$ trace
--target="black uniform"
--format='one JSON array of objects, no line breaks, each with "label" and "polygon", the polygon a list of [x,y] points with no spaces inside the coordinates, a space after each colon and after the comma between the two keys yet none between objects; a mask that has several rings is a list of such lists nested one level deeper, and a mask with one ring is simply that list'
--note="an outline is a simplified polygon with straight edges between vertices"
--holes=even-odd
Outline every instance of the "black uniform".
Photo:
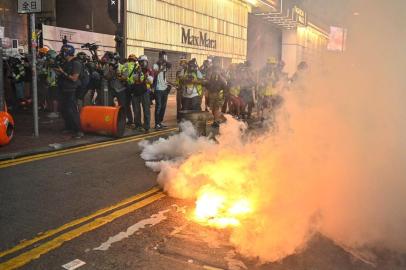
[{"label": "black uniform", "polygon": [[[80,132],[80,118],[78,109],[77,105],[76,92],[80,84],[79,78],[77,81],[72,81],[68,76],[61,75],[58,79],[58,84],[61,91],[61,110],[62,116],[65,122],[65,126],[66,130],[70,130],[76,132]],[[81,74],[82,64],[74,59],[68,62],[65,62],[62,68],[68,75]]]}]

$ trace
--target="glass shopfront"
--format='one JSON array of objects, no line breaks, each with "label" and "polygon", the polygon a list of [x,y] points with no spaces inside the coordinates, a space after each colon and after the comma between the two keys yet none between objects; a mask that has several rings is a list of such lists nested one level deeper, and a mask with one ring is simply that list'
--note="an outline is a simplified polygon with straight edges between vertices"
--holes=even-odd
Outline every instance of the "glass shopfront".
[{"label": "glass shopfront", "polygon": [[174,53],[174,58],[180,57],[182,53],[191,58],[196,58],[200,64],[209,56],[219,56],[230,62],[241,62],[246,60],[247,54],[247,35],[249,4],[245,1],[235,0],[139,0],[127,0],[126,5],[126,53],[140,55],[146,52],[163,50]]}]

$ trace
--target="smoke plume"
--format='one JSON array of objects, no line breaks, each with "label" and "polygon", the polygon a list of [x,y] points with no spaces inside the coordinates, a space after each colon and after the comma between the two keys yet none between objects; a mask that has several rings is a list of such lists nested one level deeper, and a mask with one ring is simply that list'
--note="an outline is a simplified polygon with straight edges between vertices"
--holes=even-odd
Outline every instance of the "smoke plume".
[{"label": "smoke plume", "polygon": [[[310,64],[310,71],[303,80],[282,93],[284,104],[277,114],[277,131],[264,131],[260,135],[252,136],[246,130],[246,125],[231,118],[221,128],[217,144],[205,138],[198,138],[190,125],[185,122],[182,133],[153,143],[142,143],[142,156],[147,161],[147,166],[159,172],[158,181],[171,196],[196,200],[207,192],[222,194],[231,202],[247,199],[252,207],[252,211],[239,220],[241,225],[234,227],[230,240],[242,255],[253,257],[258,257],[263,261],[277,261],[303,249],[314,232],[319,232],[343,246],[354,248],[375,247],[406,252],[406,212],[404,208],[406,193],[406,105],[406,75],[404,45],[406,40],[404,19],[405,1],[369,1],[363,0],[348,4],[347,9],[343,13],[348,15],[345,25],[349,32],[347,50],[344,54],[326,55],[322,64]],[[352,15],[359,10],[359,16]]]}]

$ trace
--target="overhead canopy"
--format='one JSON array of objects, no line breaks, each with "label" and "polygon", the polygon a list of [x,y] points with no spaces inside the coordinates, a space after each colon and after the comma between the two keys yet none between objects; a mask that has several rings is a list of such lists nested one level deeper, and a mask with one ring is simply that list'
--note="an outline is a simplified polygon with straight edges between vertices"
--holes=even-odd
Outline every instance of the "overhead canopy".
[{"label": "overhead canopy", "polygon": [[304,10],[288,1],[284,0],[248,0],[253,6],[252,10],[252,14],[262,17],[263,19],[280,27],[286,29],[293,29],[299,26],[307,26],[307,14]]}]

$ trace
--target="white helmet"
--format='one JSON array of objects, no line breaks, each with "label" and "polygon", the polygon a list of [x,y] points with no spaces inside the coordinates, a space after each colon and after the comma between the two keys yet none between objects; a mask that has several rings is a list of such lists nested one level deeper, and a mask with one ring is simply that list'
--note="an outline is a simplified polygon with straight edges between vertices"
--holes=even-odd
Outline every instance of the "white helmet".
[{"label": "white helmet", "polygon": [[148,61],[148,57],[146,55],[142,55],[137,59],[140,61]]}]

